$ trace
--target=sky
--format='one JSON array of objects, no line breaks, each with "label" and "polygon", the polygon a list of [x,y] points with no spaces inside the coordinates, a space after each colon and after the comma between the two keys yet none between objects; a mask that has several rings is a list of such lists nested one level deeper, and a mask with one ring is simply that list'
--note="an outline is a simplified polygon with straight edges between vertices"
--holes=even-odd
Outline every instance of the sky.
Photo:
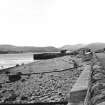
[{"label": "sky", "polygon": [[105,0],[0,0],[0,44],[10,44],[20,46],[42,46],[40,47],[47,46],[51,46],[60,47],[64,45],[68,45],[81,43],[86,44],[94,42],[105,42]]}]

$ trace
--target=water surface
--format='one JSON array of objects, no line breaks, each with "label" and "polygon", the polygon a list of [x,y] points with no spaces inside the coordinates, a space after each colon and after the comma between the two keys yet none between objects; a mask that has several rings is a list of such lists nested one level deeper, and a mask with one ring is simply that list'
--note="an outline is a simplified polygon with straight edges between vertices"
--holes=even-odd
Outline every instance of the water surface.
[{"label": "water surface", "polygon": [[25,64],[32,62],[34,62],[33,57],[33,53],[24,53],[20,54],[0,54],[0,69],[11,67],[17,65],[15,64],[19,64],[19,65],[24,63]]}]

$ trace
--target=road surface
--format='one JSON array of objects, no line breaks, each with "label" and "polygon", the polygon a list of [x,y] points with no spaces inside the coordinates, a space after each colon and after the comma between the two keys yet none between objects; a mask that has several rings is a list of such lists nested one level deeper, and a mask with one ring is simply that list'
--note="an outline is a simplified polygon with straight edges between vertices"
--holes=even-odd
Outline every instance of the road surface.
[{"label": "road surface", "polygon": [[81,105],[83,104],[87,91],[88,87],[88,82],[90,71],[91,67],[90,69],[91,66],[90,65],[86,65],[80,76],[75,84],[72,89],[71,89],[69,102],[73,104],[70,105],[79,105],[81,102]]}]

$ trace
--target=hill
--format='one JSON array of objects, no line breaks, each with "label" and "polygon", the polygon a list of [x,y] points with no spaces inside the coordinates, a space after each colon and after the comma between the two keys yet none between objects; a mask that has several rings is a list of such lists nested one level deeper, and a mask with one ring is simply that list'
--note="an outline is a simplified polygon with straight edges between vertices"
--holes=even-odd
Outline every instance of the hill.
[{"label": "hill", "polygon": [[93,50],[93,51],[105,48],[105,43],[91,43],[93,44],[89,44],[86,46],[84,46]]},{"label": "hill", "polygon": [[61,49],[61,50],[65,49],[73,51],[74,50],[76,50],[82,48],[88,48],[92,49],[92,51],[100,50],[101,49],[105,48],[105,43],[101,43],[97,42],[95,43],[91,43],[86,45],[82,44],[70,45],[65,45],[59,49]]},{"label": "hill", "polygon": [[63,47],[59,48],[58,48],[51,46],[45,47],[41,47],[27,46],[20,46],[6,45],[0,45],[0,52],[1,54],[10,53],[25,53],[30,52],[34,53],[37,52],[35,53],[40,52],[60,52],[58,51],[66,49],[72,51],[82,48],[89,48],[93,50],[93,51],[105,48],[105,43],[92,43],[87,45],[82,44],[70,45],[64,45]]},{"label": "hill", "polygon": [[73,51],[71,50],[76,50],[85,46],[84,44],[77,44],[75,45],[65,45],[59,49],[63,49],[61,50],[65,49],[69,50]]},{"label": "hill", "polygon": [[51,46],[45,47],[38,47],[28,46],[24,46],[20,47],[20,46],[6,45],[0,45],[0,53],[18,53],[31,52],[57,52],[60,50],[56,48]]}]

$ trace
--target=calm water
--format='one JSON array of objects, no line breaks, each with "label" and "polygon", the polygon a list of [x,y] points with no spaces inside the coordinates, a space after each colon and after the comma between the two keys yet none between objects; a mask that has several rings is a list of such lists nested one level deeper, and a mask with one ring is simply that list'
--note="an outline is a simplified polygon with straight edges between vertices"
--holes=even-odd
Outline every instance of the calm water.
[{"label": "calm water", "polygon": [[16,65],[17,64],[22,64],[22,63],[26,64],[34,61],[33,58],[33,54],[31,53],[24,53],[22,54],[0,54],[0,69],[11,67]]}]

